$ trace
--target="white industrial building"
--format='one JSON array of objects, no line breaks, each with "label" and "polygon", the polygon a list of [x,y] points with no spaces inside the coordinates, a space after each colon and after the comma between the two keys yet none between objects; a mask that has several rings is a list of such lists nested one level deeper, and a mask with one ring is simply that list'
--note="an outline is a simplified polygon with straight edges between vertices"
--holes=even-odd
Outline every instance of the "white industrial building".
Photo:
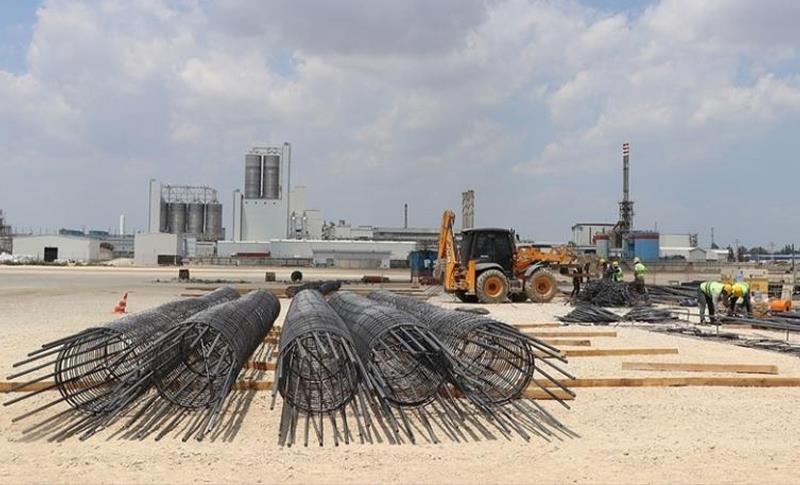
[{"label": "white industrial building", "polygon": [[577,223],[572,226],[572,242],[577,246],[590,246],[595,245],[595,236],[601,234],[610,234],[614,228],[614,224],[606,223]]},{"label": "white industrial building", "polygon": [[73,260],[71,261],[90,262],[101,260],[100,240],[83,237],[57,235],[40,235],[38,236],[19,236],[13,238],[13,256],[30,257],[35,260],[47,262]]},{"label": "white industrial building", "polygon": [[272,259],[312,259],[315,265],[355,268],[390,268],[392,261],[398,261],[406,262],[410,252],[416,250],[416,243],[412,241],[366,241],[344,240],[303,240],[283,239],[270,241],[270,250]]},{"label": "white industrial building", "polygon": [[136,265],[149,266],[160,264],[174,264],[179,261],[179,257],[182,256],[182,249],[180,246],[181,238],[176,234],[153,232],[155,233],[136,233],[134,241],[134,262]]}]

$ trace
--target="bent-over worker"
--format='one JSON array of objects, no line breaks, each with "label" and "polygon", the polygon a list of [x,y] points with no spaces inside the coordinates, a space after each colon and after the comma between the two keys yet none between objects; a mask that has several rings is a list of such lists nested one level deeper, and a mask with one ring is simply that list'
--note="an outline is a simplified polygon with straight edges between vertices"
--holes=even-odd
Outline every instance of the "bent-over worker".
[{"label": "bent-over worker", "polygon": [[752,308],[750,290],[749,284],[742,282],[736,282],[732,287],[732,298],[730,298],[729,305],[731,312],[735,312],[737,303],[741,298],[747,316],[752,315]]},{"label": "bent-over worker", "polygon": [[715,281],[707,281],[699,284],[697,298],[700,315],[700,323],[705,323],[705,311],[707,306],[708,308],[711,321],[714,322],[716,318],[715,313],[716,304],[721,300],[725,300],[731,293],[732,289],[731,285]]}]

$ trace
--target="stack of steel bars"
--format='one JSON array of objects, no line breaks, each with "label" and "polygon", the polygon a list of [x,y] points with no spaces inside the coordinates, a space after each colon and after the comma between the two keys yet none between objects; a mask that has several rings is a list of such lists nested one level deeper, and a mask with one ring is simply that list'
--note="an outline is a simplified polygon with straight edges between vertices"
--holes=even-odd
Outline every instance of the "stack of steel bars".
[{"label": "stack of steel bars", "polygon": [[606,307],[632,306],[642,299],[644,295],[641,295],[634,290],[629,283],[606,280],[591,280],[583,286],[576,297],[576,302],[580,303]]},{"label": "stack of steel bars", "polygon": [[648,285],[647,289],[649,300],[654,303],[669,304],[677,305],[684,301],[690,300],[695,300],[697,295],[697,286],[673,285]]},{"label": "stack of steel bars", "polygon": [[662,323],[671,322],[676,320],[675,315],[670,311],[666,309],[657,308],[646,306],[636,306],[623,316],[623,320],[630,321],[652,323]]},{"label": "stack of steel bars", "polygon": [[581,323],[604,324],[621,321],[622,317],[615,313],[598,306],[593,305],[579,304],[571,312],[566,315],[557,317],[558,320],[567,323]]}]

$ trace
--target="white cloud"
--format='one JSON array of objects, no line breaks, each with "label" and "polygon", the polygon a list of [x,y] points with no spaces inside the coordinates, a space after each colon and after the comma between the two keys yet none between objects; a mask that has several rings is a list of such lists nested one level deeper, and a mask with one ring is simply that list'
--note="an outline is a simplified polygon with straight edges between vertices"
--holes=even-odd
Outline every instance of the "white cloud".
[{"label": "white cloud", "polygon": [[[472,0],[454,3],[446,0],[295,2],[243,0],[224,2],[171,1],[107,2],[51,0],[40,10],[28,56],[29,72],[19,76],[0,71],[0,143],[6,156],[0,166],[15,170],[9,200],[19,200],[34,187],[75,201],[76,207],[47,211],[35,204],[7,207],[11,215],[52,225],[112,221],[120,210],[143,222],[145,180],[153,176],[177,183],[205,183],[221,188],[224,197],[242,182],[241,155],[251,143],[293,141],[297,179],[309,186],[311,203],[325,207],[325,216],[381,224],[398,197],[425,201],[432,209],[420,223],[436,224],[439,207],[457,203],[461,189],[480,185],[503,192],[551,177],[606,172],[616,166],[621,142],[652,148],[664,163],[699,162],[732,140],[750,137],[753,122],[767,128],[800,113],[800,86],[796,70],[800,8],[793,2],[732,0],[721,2],[663,0],[636,17],[602,12],[570,0]],[[507,213],[508,195],[479,196],[487,213]],[[530,228],[547,228],[556,238],[566,221],[530,221]],[[106,205],[84,200],[87,184],[96,190],[95,199],[121,201]],[[558,186],[536,187],[549,196],[559,193]],[[42,173],[57,174],[57,178],[40,179]],[[523,199],[541,203],[542,195]],[[344,186],[359,188],[342,195]]]}]

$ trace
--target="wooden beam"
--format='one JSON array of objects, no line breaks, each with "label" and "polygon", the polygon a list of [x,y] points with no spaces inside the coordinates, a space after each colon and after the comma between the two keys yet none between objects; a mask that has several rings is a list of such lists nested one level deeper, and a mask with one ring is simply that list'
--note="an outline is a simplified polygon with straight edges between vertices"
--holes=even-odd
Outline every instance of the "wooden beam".
[{"label": "wooden beam", "polygon": [[565,337],[569,338],[582,337],[617,337],[617,331],[573,331],[575,332],[567,331],[537,331],[535,332],[523,332],[527,335],[539,338],[540,337]]},{"label": "wooden beam", "polygon": [[510,324],[513,326],[520,329],[541,328],[557,328],[565,325],[558,323],[523,323],[521,324]]},{"label": "wooden beam", "polygon": [[271,362],[261,361],[247,361],[245,364],[245,369],[254,369],[264,371],[274,371],[276,368],[276,362],[272,361]]},{"label": "wooden beam", "polygon": [[539,339],[543,342],[553,346],[591,346],[591,341],[587,339]]},{"label": "wooden beam", "polygon": [[596,348],[591,349],[573,349],[561,350],[566,357],[592,357],[615,356],[644,355],[665,355],[678,354],[678,348],[606,348],[602,349]]},{"label": "wooden beam", "polygon": [[774,365],[740,364],[715,364],[693,363],[642,362],[622,362],[622,370],[643,370],[666,371],[701,372],[717,372],[721,373],[728,372],[735,373],[778,374],[778,367]]},{"label": "wooden beam", "polygon": [[[725,377],[716,377],[712,376],[696,377],[639,377],[619,378],[615,377],[609,378],[580,378],[573,380],[562,380],[561,383],[570,388],[621,387],[678,387],[699,386],[722,387],[800,387],[800,378],[794,377],[747,377],[743,376]],[[546,387],[556,387],[555,383],[542,379],[536,382]]]}]

